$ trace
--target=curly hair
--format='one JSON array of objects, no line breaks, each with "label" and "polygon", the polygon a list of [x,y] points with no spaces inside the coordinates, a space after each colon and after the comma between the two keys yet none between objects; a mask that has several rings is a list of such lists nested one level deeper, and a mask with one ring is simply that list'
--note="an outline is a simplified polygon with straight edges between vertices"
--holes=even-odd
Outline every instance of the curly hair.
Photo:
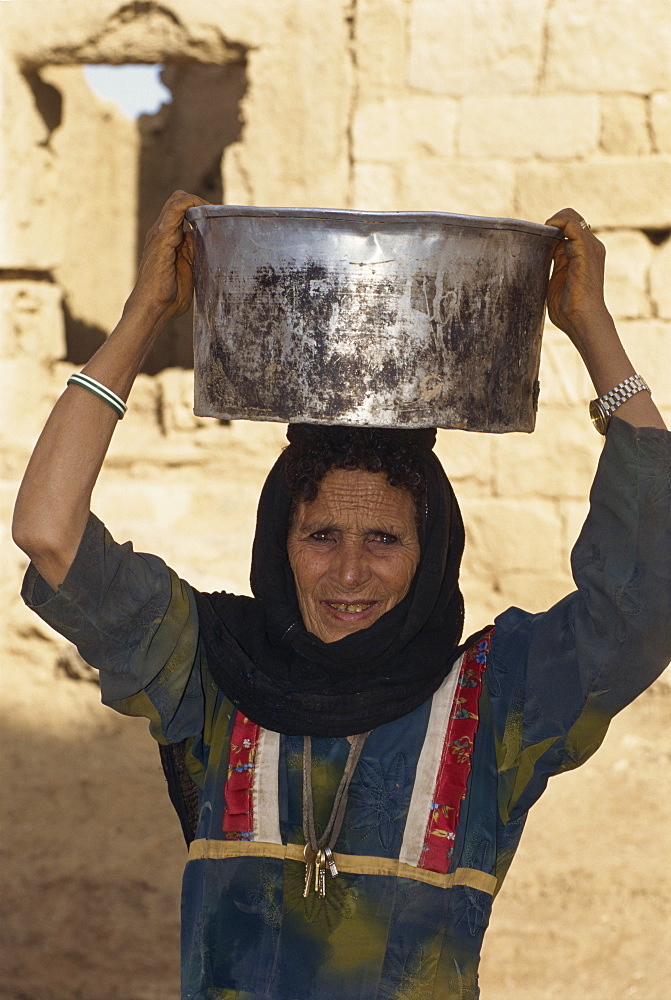
[{"label": "curly hair", "polygon": [[291,424],[286,433],[290,443],[286,450],[286,485],[291,497],[290,523],[292,522],[298,503],[315,501],[322,479],[332,469],[361,470],[373,473],[384,473],[390,486],[403,488],[412,496],[419,519],[420,503],[425,491],[426,481],[420,458],[421,451],[431,450],[437,433],[434,428],[410,430],[301,424]]}]

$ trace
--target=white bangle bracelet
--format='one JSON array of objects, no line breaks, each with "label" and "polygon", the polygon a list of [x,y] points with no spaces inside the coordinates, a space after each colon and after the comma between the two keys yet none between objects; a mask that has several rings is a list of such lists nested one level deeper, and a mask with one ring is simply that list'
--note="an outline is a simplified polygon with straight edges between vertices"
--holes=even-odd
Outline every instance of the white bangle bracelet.
[{"label": "white bangle bracelet", "polygon": [[106,387],[91,377],[81,372],[72,375],[67,381],[67,385],[77,385],[85,389],[105,402],[113,408],[117,414],[118,418],[122,419],[126,412],[127,406],[123,400],[111,390]]}]

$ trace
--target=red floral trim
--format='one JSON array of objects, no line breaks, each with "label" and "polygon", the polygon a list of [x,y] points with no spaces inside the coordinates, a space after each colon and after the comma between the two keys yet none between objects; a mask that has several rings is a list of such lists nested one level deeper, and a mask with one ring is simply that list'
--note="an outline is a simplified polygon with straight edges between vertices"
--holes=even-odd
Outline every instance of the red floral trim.
[{"label": "red floral trim", "polygon": [[255,760],[261,728],[243,715],[240,711],[236,711],[231,737],[227,778],[224,789],[224,809],[222,826],[226,840],[253,840],[254,823],[253,808],[253,795]]},{"label": "red floral trim", "polygon": [[468,777],[470,772],[474,738],[479,723],[478,706],[493,628],[465,652],[456,688],[443,748],[419,867],[443,874],[447,873],[453,852],[461,804],[466,795]]}]

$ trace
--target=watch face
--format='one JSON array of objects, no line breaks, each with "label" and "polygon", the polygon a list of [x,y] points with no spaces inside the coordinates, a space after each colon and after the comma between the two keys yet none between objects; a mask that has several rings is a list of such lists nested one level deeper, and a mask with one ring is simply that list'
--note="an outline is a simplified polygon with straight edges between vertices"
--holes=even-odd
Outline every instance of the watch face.
[{"label": "watch face", "polygon": [[605,435],[609,420],[607,413],[598,400],[590,401],[589,410],[590,416],[595,427],[600,433]]}]

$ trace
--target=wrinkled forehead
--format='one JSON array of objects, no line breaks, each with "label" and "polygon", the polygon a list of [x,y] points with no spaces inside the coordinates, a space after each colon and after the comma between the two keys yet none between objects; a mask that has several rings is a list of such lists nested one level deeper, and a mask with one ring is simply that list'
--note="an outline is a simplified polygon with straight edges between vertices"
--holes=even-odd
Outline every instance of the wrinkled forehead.
[{"label": "wrinkled forehead", "polygon": [[330,526],[348,528],[382,530],[396,534],[416,531],[416,512],[414,500],[406,488],[390,486],[385,473],[374,473],[363,470],[333,469],[326,474],[319,485],[316,498],[310,502],[302,501],[297,504],[292,526],[301,530]]}]

